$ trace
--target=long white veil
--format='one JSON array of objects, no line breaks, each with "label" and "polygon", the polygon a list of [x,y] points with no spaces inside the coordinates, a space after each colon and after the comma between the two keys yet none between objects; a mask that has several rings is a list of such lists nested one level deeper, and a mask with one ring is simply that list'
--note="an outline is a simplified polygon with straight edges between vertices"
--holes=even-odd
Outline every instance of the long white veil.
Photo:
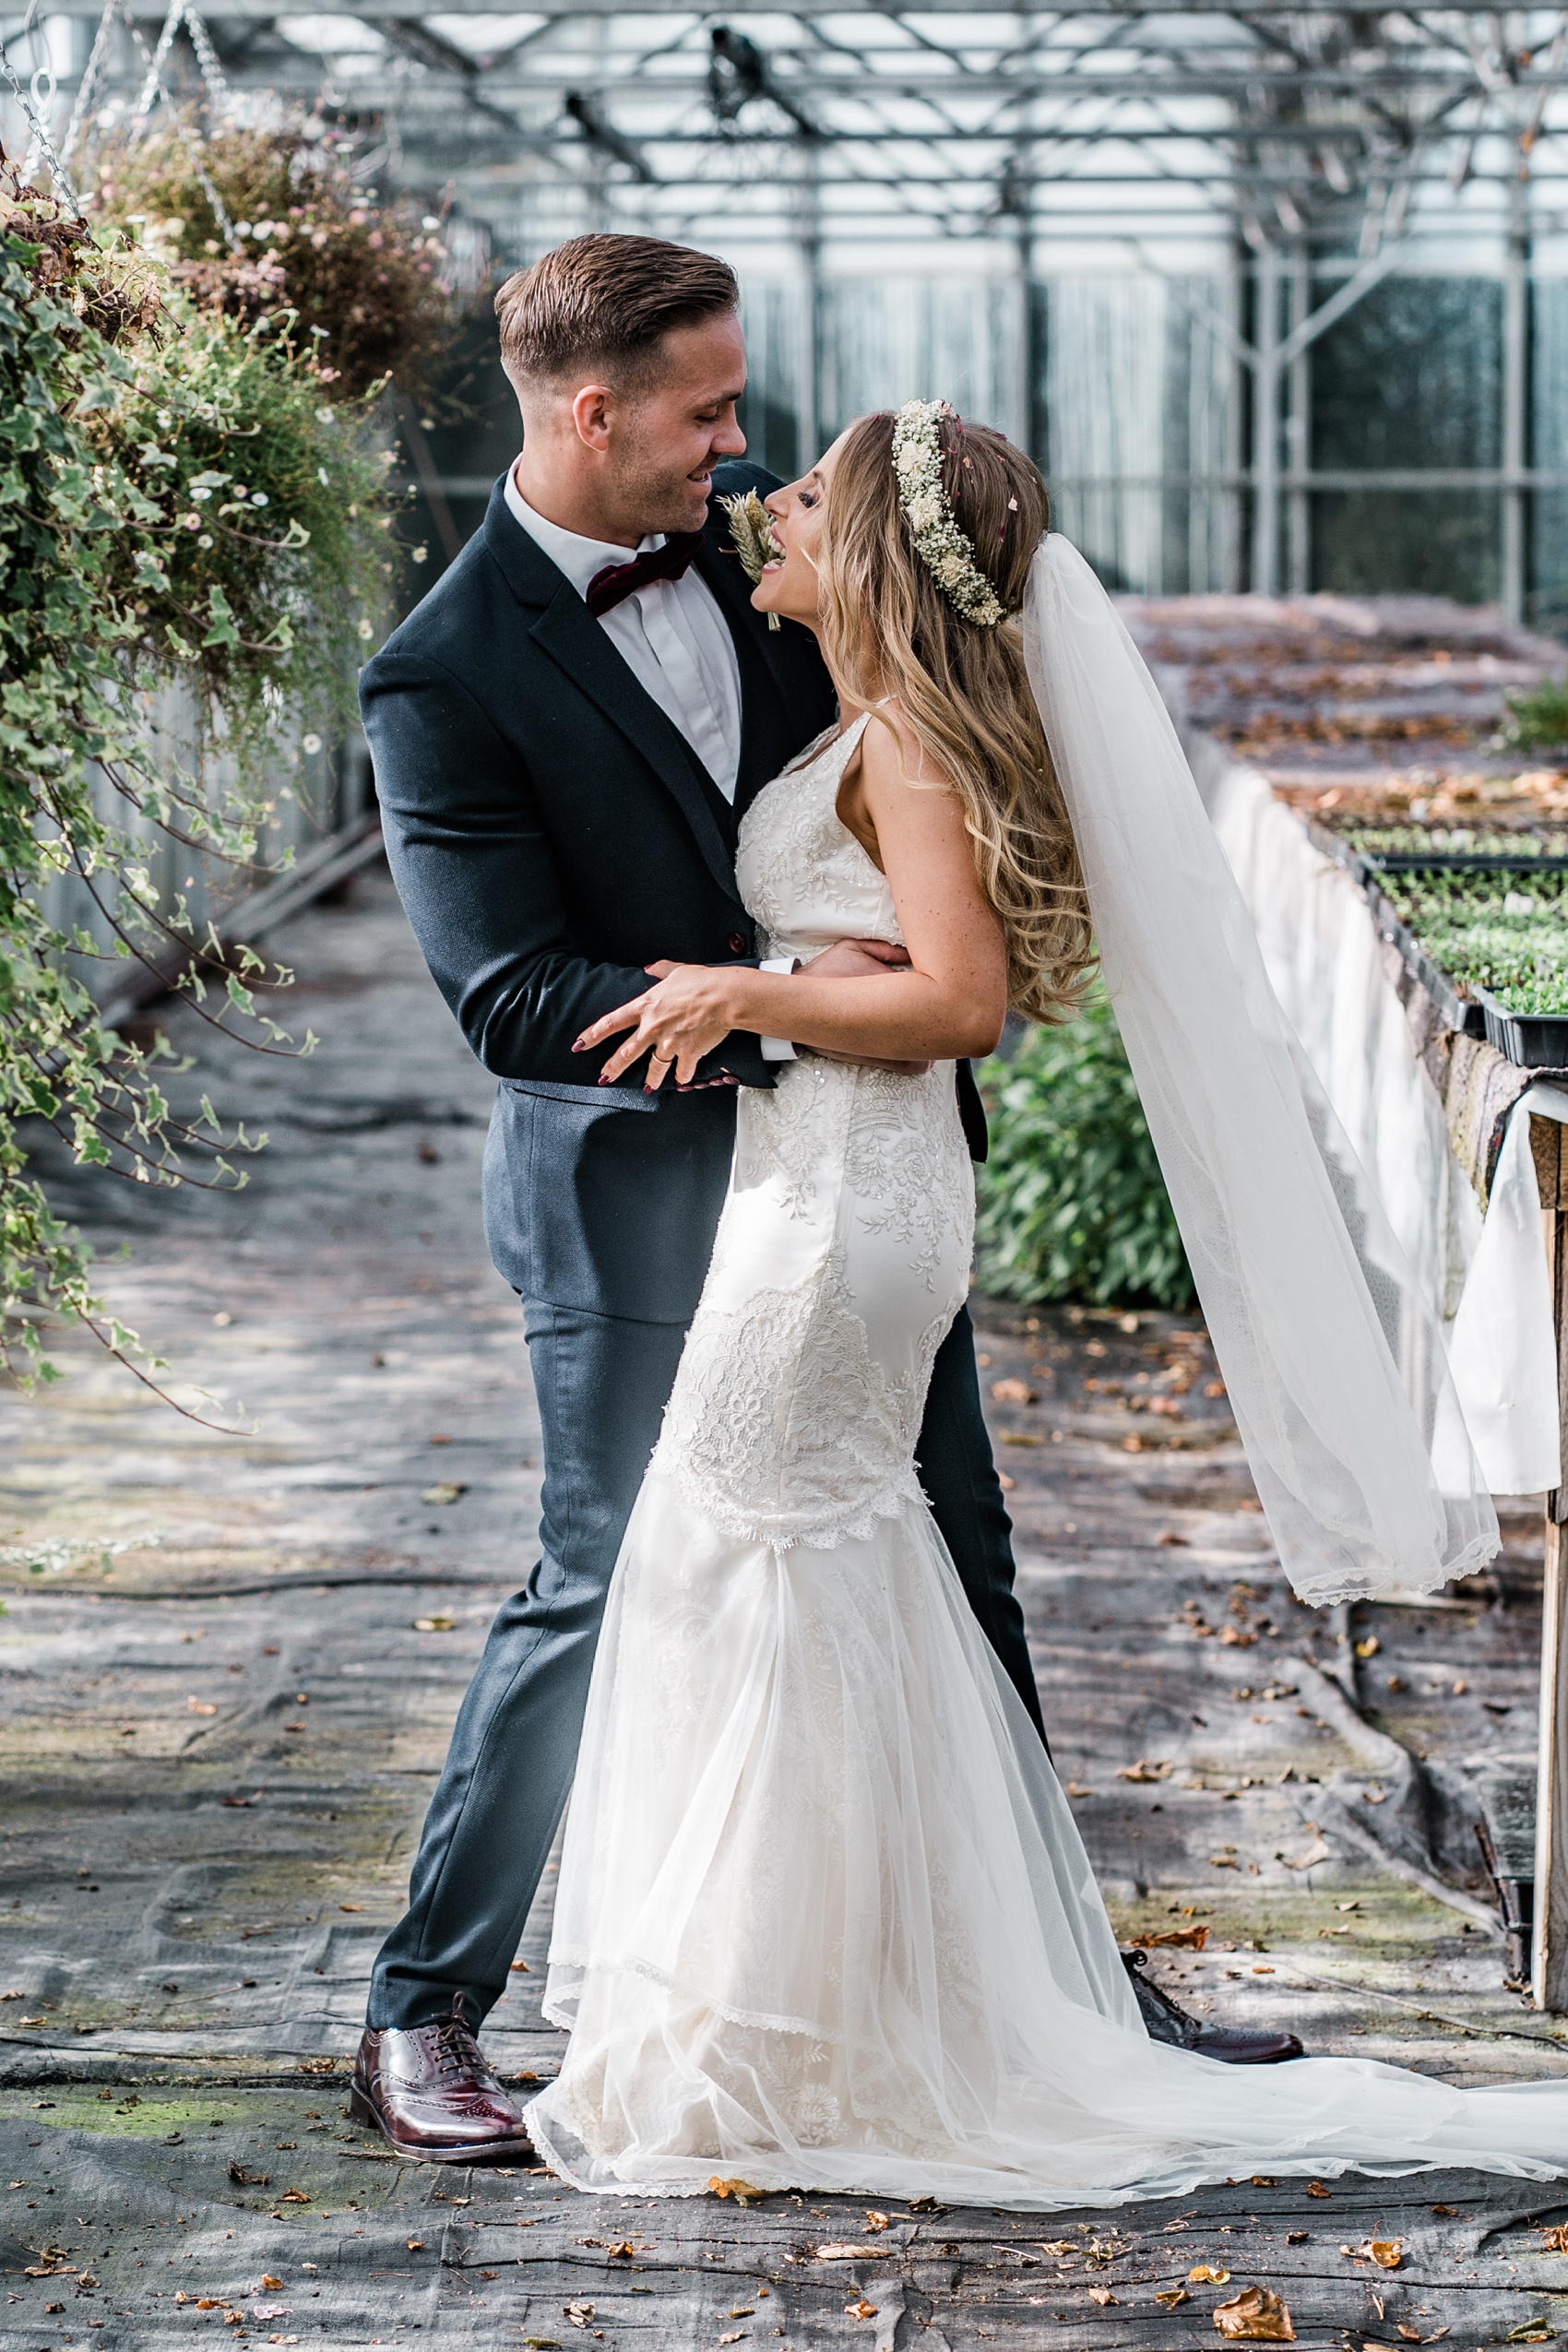
[{"label": "long white veil", "polygon": [[1063,536],[1041,540],[1023,617],[1028,670],[1076,836],[1103,971],[1255,1482],[1282,1563],[1301,1598],[1317,1605],[1398,1587],[1429,1589],[1489,1560],[1500,1546],[1497,1521],[1457,1406],[1440,1331],[1375,1196],[1272,991],[1251,921],[1154,681],[1091,567]]}]

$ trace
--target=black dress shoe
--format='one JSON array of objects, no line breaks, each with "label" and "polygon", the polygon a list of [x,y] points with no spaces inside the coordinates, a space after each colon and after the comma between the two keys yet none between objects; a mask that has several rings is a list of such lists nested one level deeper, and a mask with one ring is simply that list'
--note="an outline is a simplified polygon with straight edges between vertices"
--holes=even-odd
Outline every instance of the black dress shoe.
[{"label": "black dress shoe", "polygon": [[465,2022],[458,1995],[450,2015],[414,2030],[365,2028],[350,2086],[349,2111],[352,2120],[378,2129],[399,2155],[438,2163],[466,2163],[485,2157],[533,2156],[517,2106],[501,2085]]},{"label": "black dress shoe", "polygon": [[1251,2030],[1201,2021],[1183,2011],[1174,2000],[1146,1975],[1146,1954],[1140,1949],[1121,1954],[1130,1976],[1149,2037],[1228,2064],[1262,2066],[1301,2058],[1306,2054],[1301,2039],[1292,2033]]}]

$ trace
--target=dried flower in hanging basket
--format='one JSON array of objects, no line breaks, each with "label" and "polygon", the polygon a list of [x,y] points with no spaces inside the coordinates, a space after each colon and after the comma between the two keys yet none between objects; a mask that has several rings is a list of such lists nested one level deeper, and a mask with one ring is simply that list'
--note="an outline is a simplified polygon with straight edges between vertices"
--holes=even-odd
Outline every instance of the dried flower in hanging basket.
[{"label": "dried flower in hanging basket", "polygon": [[[347,142],[309,138],[303,130],[226,129],[198,145],[189,123],[155,129],[136,141],[124,130],[100,137],[82,177],[91,208],[109,221],[137,224],[143,244],[194,302],[250,322],[292,309],[301,342],[316,345],[323,374],[346,397],[353,398],[389,374],[407,388],[419,388],[452,330],[457,310],[441,279],[445,251],[438,222],[402,205],[382,204],[355,184]],[[201,174],[217,192],[228,220],[220,220]]]}]

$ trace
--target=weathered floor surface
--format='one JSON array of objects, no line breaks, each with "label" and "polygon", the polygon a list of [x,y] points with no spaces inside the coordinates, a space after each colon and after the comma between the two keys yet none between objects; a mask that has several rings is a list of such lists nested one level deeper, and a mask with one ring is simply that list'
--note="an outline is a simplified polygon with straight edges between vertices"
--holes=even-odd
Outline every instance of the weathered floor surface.
[{"label": "weathered floor surface", "polygon": [[[120,1313],[158,1341],[180,1379],[244,1401],[255,1430],[223,1436],[179,1420],[77,1340],[56,1351],[70,1377],[47,1396],[0,1403],[5,1788],[0,1874],[0,2344],[38,2351],[188,2343],[718,2346],[1155,2347],[1218,2343],[1214,2309],[1257,2283],[1285,2298],[1301,2345],[1491,2344],[1568,2333],[1568,2256],[1545,2248],[1568,2192],[1474,2176],[1237,2184],[1154,2206],[1020,2218],[823,2199],[590,2204],[523,2169],[443,2173],[400,2164],[343,2119],[342,2091],[373,1949],[394,1914],[443,1740],[491,1611],[529,1559],[539,1452],[517,1307],[484,1261],[476,1199],[488,1091],[424,980],[384,879],[310,915],[282,944],[303,977],[294,1016],[327,1039],[305,1063],[208,1056],[198,1081],[273,1135],[248,1193],[220,1201],[83,1187],[75,1198],[100,1242],[135,1241],[106,1278]],[[1124,1934],[1186,1935],[1155,1963],[1195,2006],[1298,2026],[1314,2049],[1398,2058],[1465,2082],[1568,2071],[1568,2031],[1511,1994],[1473,1871],[1472,1791],[1530,1759],[1539,1576],[1537,1518],[1520,1503],[1500,1574],[1431,1608],[1381,1608],[1336,1628],[1293,1605],[1272,1555],[1196,1321],[1062,1314],[990,1319],[981,1342],[1018,1523],[1021,1579],[1054,1749]],[[559,2046],[538,2015],[548,1887],[489,2040],[505,2073],[546,2074]]]}]

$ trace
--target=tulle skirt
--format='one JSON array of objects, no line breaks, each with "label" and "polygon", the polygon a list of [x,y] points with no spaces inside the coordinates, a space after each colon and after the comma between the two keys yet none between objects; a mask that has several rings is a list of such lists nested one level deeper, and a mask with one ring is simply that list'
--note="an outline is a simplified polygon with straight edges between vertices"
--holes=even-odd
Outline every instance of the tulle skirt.
[{"label": "tulle skirt", "polygon": [[1165,2195],[1253,2170],[1312,2175],[1467,2165],[1537,2180],[1568,2170],[1568,2083],[1464,2091],[1374,2061],[1322,2059],[1241,2071],[1148,2040],[1069,1807],[1032,1727],[977,1626],[939,1533],[921,1502],[897,1501],[865,1538],[780,1548],[724,1533],[657,1463],[635,1508],[612,1589],[568,1820],[545,2011],[572,2032],[560,2074],[527,2108],[535,2145],[561,2176],[584,2190],[695,2195],[720,2174],[755,2184],[1037,2210]]}]

